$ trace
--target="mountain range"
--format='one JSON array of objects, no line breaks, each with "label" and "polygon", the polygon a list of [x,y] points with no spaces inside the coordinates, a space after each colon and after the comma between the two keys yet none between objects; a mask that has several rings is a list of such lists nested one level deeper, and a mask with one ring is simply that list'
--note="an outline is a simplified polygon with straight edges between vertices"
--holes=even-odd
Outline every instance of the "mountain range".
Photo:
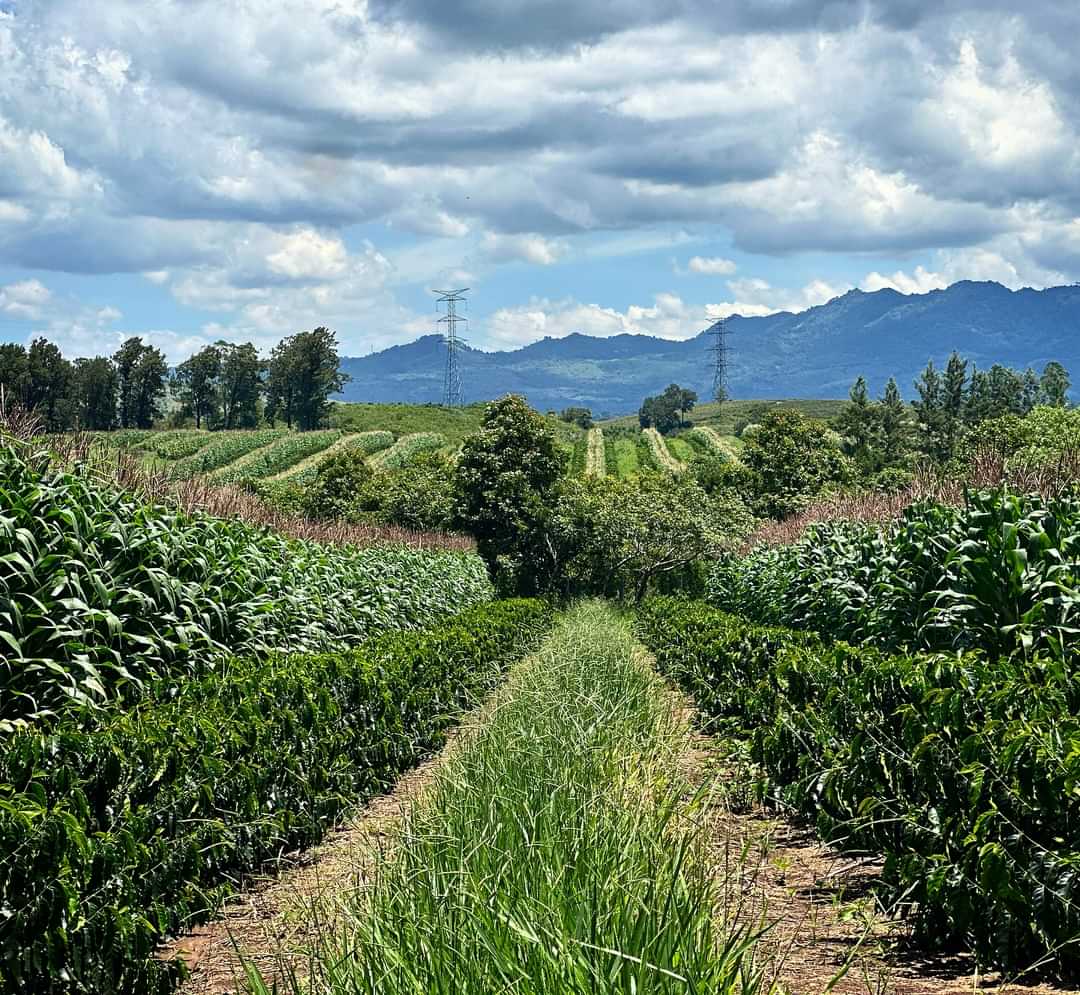
[{"label": "mountain range", "polygon": [[[738,398],[796,397],[841,398],[859,375],[865,376],[874,394],[894,375],[904,395],[913,395],[913,382],[931,358],[941,366],[953,349],[982,368],[997,363],[1040,371],[1051,359],[1060,362],[1080,380],[1080,285],[1013,291],[995,282],[961,281],[945,289],[909,296],[887,288],[870,293],[856,290],[800,313],[783,312],[763,317],[732,316],[727,323],[729,395]],[[712,337],[707,332],[679,341],[629,334],[600,338],[574,333],[562,338],[545,338],[517,350],[488,352],[464,347],[459,356],[465,401],[485,400],[510,392],[524,394],[541,411],[583,404],[599,417],[636,411],[643,398],[675,382],[708,398],[712,391]],[[339,399],[351,401],[439,402],[442,397],[445,349],[440,335],[434,334],[363,357],[342,358],[342,369],[352,377]]]}]

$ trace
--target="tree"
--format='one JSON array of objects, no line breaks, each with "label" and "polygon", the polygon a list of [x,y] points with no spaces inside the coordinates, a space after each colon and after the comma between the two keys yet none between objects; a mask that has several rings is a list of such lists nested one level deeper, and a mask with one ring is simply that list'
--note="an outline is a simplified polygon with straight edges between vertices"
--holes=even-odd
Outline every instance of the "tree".
[{"label": "tree", "polygon": [[109,358],[100,356],[91,358],[77,358],[74,363],[73,394],[76,410],[76,420],[79,427],[87,430],[106,431],[115,428],[117,415],[118,375],[116,368]]},{"label": "tree", "polygon": [[329,396],[340,391],[350,378],[340,371],[336,335],[324,326],[309,332],[302,332],[281,341],[273,351],[269,365],[267,416],[270,420],[284,419],[291,428],[294,423],[302,430],[314,429],[326,424],[329,408]]},{"label": "tree", "polygon": [[220,349],[215,345],[208,345],[177,367],[172,379],[173,392],[179,399],[186,414],[194,418],[196,428],[212,427],[219,414],[219,388],[218,381],[221,372],[222,358]]},{"label": "tree", "polygon": [[0,344],[0,388],[2,388],[5,405],[9,406],[15,404],[25,408],[29,408],[29,366],[26,348],[22,344],[10,343]]},{"label": "tree", "polygon": [[954,351],[949,358],[942,383],[941,434],[941,446],[945,459],[955,454],[962,432],[967,394],[967,362]]},{"label": "tree", "polygon": [[920,437],[920,448],[933,458],[942,461],[948,458],[947,430],[945,423],[943,388],[941,377],[931,360],[915,385],[919,398],[913,403]]},{"label": "tree", "polygon": [[303,511],[308,517],[318,520],[347,520],[355,517],[358,506],[358,499],[373,472],[360,449],[344,450],[327,457],[318,464],[314,480],[305,490],[303,498]]},{"label": "tree", "polygon": [[859,376],[849,392],[849,403],[836,418],[836,428],[845,439],[845,452],[852,456],[865,474],[873,473],[880,467],[881,457],[878,442],[881,427],[879,411],[870,402],[865,377]]},{"label": "tree", "polygon": [[113,357],[118,376],[119,420],[121,428],[150,428],[160,413],[161,402],[165,396],[167,367],[163,353],[151,345],[144,345],[140,337],[133,337],[126,340]]},{"label": "tree", "polygon": [[890,377],[881,399],[879,412],[880,440],[883,467],[894,467],[901,466],[907,462],[911,446],[910,428],[908,424],[906,407],[900,396],[895,379]]},{"label": "tree", "polygon": [[252,343],[234,344],[221,341],[215,344],[220,356],[219,397],[224,429],[254,428],[259,422],[259,403],[265,389],[264,375],[265,366]]},{"label": "tree", "polygon": [[590,409],[583,407],[567,407],[560,412],[558,417],[563,421],[570,423],[576,424],[583,429],[588,430],[593,426],[592,414]]},{"label": "tree", "polygon": [[755,475],[754,488],[755,498],[752,509],[756,514],[777,518],[785,517],[801,509],[809,498],[831,484],[837,485],[849,482],[852,476],[852,464],[836,447],[830,439],[831,432],[823,423],[807,418],[794,408],[770,411],[744,446],[742,460]]},{"label": "tree", "polygon": [[670,384],[661,395],[647,397],[639,410],[639,422],[642,428],[653,427],[665,434],[683,425],[683,415],[694,408],[698,397],[694,391],[682,388],[675,384]]},{"label": "tree", "polygon": [[1068,373],[1062,365],[1055,361],[1051,361],[1044,368],[1039,384],[1038,404],[1056,407],[1068,407],[1068,394],[1071,387],[1071,383]]},{"label": "tree", "polygon": [[32,342],[27,354],[28,381],[27,406],[37,412],[44,422],[46,430],[52,432],[66,431],[73,426],[75,413],[71,394],[73,371],[71,363],[65,359],[57,346],[43,338],[37,338]]},{"label": "tree", "polygon": [[530,409],[521,396],[509,395],[487,405],[480,430],[464,440],[456,472],[457,520],[476,537],[479,554],[485,559],[501,591],[535,592],[542,589],[553,563],[544,533],[555,502],[555,491],[564,469],[564,460],[557,447],[555,437],[539,414]]}]

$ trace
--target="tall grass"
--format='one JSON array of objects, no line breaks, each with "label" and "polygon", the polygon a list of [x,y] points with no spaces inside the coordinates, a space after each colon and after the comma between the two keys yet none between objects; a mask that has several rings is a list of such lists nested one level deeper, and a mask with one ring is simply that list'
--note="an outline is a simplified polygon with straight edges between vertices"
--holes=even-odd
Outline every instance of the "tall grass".
[{"label": "tall grass", "polygon": [[[591,603],[573,610],[534,658],[519,671],[489,717],[448,761],[423,805],[404,823],[393,857],[369,891],[356,898],[334,936],[325,936],[309,979],[290,979],[295,992],[406,995],[506,993],[692,993],[753,992],[761,985],[751,959],[752,939],[745,931],[717,929],[716,902],[701,835],[685,817],[686,786],[676,762],[685,744],[685,731],[664,688],[625,625],[608,607]],[[265,994],[270,989],[252,968],[252,990]]]}]

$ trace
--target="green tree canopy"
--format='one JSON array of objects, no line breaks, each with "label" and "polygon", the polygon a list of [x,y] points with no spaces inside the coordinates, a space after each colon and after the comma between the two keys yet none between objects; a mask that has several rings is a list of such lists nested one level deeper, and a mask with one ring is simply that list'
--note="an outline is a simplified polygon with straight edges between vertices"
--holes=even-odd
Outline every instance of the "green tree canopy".
[{"label": "green tree canopy", "polygon": [[545,539],[545,528],[555,502],[556,488],[564,469],[564,459],[544,418],[530,408],[521,396],[509,395],[487,405],[480,430],[464,440],[456,472],[458,501],[457,520],[477,539],[478,548],[502,590],[528,592],[541,590],[552,564]]},{"label": "green tree canopy", "polygon": [[118,377],[119,422],[121,428],[150,428],[159,415],[166,390],[166,377],[168,369],[163,353],[155,347],[143,343],[141,337],[132,337],[124,341],[113,357]]},{"label": "green tree canopy", "polygon": [[84,429],[96,431],[106,431],[115,428],[117,419],[118,375],[115,365],[108,357],[98,356],[91,358],[79,358],[74,361],[73,390],[77,424]]}]

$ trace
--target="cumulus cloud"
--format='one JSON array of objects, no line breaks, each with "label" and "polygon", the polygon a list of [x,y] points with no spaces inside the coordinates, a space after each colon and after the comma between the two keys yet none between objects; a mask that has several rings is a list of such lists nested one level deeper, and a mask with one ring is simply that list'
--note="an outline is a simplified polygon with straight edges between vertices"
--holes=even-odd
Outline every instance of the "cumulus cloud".
[{"label": "cumulus cloud", "polygon": [[[235,6],[204,0],[112,0],[105,10],[68,0],[0,6],[0,265],[91,274],[138,273],[186,306],[228,315],[227,328],[263,333],[341,317],[360,339],[361,322],[378,321],[380,341],[405,334],[418,319],[394,297],[394,288],[464,268],[488,276],[504,264],[539,266],[600,256],[596,240],[643,244],[689,227],[750,254],[830,253],[847,260],[892,253],[890,262],[867,264],[861,286],[916,290],[979,274],[1009,283],[1037,285],[1080,277],[1080,82],[1068,39],[1080,36],[1080,7],[1042,0],[1019,7],[1000,0],[613,0],[609,3],[526,0],[251,0]],[[629,305],[624,293],[616,307],[554,301],[511,310],[514,322],[560,328],[569,314],[602,327],[692,328],[672,304]],[[715,307],[759,313],[817,302],[824,286],[761,287],[741,281]],[[730,278],[729,260],[696,255],[685,264],[688,273]],[[352,252],[354,225],[374,243]]]},{"label": "cumulus cloud", "polygon": [[737,267],[733,261],[719,257],[710,257],[692,256],[687,265],[687,269],[692,273],[704,275],[731,275],[736,271]]},{"label": "cumulus cloud", "polygon": [[43,306],[49,301],[51,294],[47,287],[37,280],[26,280],[0,287],[0,312],[13,317],[35,319],[40,317]]},{"label": "cumulus cloud", "polygon": [[498,309],[487,321],[487,337],[490,344],[498,348],[516,348],[542,337],[562,338],[575,332],[598,337],[608,337],[621,334],[645,334],[663,338],[680,339],[691,337],[701,331],[707,323],[700,310],[690,307],[679,296],[669,293],[661,293],[654,296],[652,305],[631,305],[623,310],[578,301],[571,298],[560,300],[534,298],[525,306]]},{"label": "cumulus cloud", "polygon": [[555,240],[547,239],[537,234],[503,235],[488,231],[483,238],[482,251],[488,258],[499,261],[519,260],[543,266],[552,265],[568,252],[565,243]]}]

